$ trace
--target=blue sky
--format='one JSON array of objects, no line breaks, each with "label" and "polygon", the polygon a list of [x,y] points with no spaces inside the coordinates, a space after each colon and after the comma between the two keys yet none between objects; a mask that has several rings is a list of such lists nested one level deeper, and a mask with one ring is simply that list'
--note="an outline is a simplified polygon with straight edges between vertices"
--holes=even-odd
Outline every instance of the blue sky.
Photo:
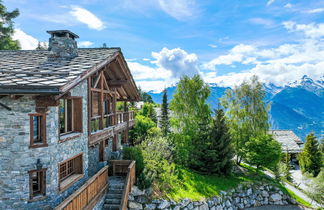
[{"label": "blue sky", "polygon": [[15,21],[16,32],[14,38],[20,40],[23,49],[34,49],[38,42],[47,42],[49,35],[44,31],[59,29],[69,29],[80,36],[79,47],[100,47],[104,42],[109,47],[121,47],[129,66],[138,85],[144,89],[158,91],[177,82],[182,75],[192,75],[198,73],[208,82],[226,86],[232,86],[239,83],[255,74],[259,76],[262,81],[282,85],[299,79],[305,74],[315,79],[323,78],[324,72],[324,1],[314,0],[208,0],[203,1],[191,0],[123,0],[116,1],[104,0],[3,0],[9,11],[18,7],[21,14]]}]

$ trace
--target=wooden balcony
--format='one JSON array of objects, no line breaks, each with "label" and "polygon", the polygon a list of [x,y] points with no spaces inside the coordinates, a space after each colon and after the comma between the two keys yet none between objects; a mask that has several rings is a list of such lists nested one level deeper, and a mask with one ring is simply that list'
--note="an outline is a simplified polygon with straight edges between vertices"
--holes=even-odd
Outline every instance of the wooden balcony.
[{"label": "wooden balcony", "polygon": [[83,185],[76,191],[72,194],[59,205],[54,209],[56,210],[75,210],[88,209],[92,209],[95,205],[106,193],[108,185],[108,166],[107,166],[103,168],[100,171],[92,177]]},{"label": "wooden balcony", "polygon": [[90,122],[91,134],[89,140],[89,145],[92,145],[97,143],[105,139],[112,137],[117,133],[123,130],[128,129],[134,125],[134,111],[129,111],[125,112],[118,112],[110,114],[104,115],[103,121],[101,117],[101,116],[92,117]]}]

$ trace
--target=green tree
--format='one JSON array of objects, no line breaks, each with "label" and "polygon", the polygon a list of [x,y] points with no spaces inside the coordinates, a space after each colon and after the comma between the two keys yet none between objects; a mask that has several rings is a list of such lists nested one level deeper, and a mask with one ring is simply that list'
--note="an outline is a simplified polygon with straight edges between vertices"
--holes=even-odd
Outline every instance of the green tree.
[{"label": "green tree", "polygon": [[138,113],[140,115],[142,115],[149,118],[156,124],[157,124],[157,114],[154,108],[154,104],[150,103],[144,103],[143,107],[142,108]]},{"label": "green tree", "polygon": [[210,172],[206,166],[209,162],[210,161],[209,156],[212,151],[209,151],[210,141],[211,140],[210,135],[210,121],[209,116],[205,116],[205,118],[201,119],[198,129],[198,135],[193,136],[192,141],[192,147],[191,156],[189,164],[190,168],[198,172],[206,174],[209,174]]},{"label": "green tree", "polygon": [[156,126],[156,124],[149,118],[145,116],[141,115],[136,115],[135,119],[135,123],[134,127],[130,130],[130,139],[132,139],[134,144],[138,144],[144,140],[150,133],[151,129],[154,129]]},{"label": "green tree", "polygon": [[20,46],[18,41],[12,39],[12,36],[14,32],[14,30],[13,23],[14,25],[13,19],[17,17],[19,13],[18,9],[13,10],[12,12],[8,12],[6,8],[2,2],[2,0],[0,0],[0,50],[16,50],[20,49]]},{"label": "green tree", "polygon": [[320,151],[318,142],[314,134],[315,133],[310,133],[306,138],[306,143],[305,143],[303,151],[300,153],[299,158],[299,162],[301,169],[303,173],[307,172],[311,174],[315,177],[318,175],[321,169],[322,165],[322,155]]},{"label": "green tree", "polygon": [[138,90],[138,91],[140,95],[140,100],[146,102],[150,103],[154,103],[154,102],[151,96],[147,93],[141,90],[140,86]]},{"label": "green tree", "polygon": [[224,113],[222,109],[217,109],[215,112],[215,116],[213,120],[210,136],[210,141],[208,149],[206,155],[209,160],[205,164],[205,168],[213,174],[218,174],[227,175],[231,173],[233,164],[234,150],[232,144],[231,138],[227,124],[225,118]]},{"label": "green tree", "polygon": [[210,94],[210,90],[208,85],[201,79],[199,75],[196,75],[191,78],[187,76],[182,77],[179,82],[176,90],[174,94],[173,98],[170,103],[170,109],[173,113],[171,120],[171,124],[174,132],[173,139],[176,148],[177,158],[178,162],[180,160],[180,164],[187,165],[189,160],[192,149],[192,140],[199,138],[200,130],[200,125],[205,119],[209,118],[210,114],[210,108],[206,101]]},{"label": "green tree", "polygon": [[161,111],[161,117],[160,124],[161,130],[164,136],[167,136],[169,134],[170,130],[169,114],[168,101],[167,97],[167,93],[166,89],[164,89],[163,94],[162,106]]},{"label": "green tree", "polygon": [[283,174],[286,180],[287,179],[288,181],[292,181],[292,177],[290,176],[292,176],[290,170],[291,169],[290,162],[290,154],[288,153],[288,149],[285,153],[284,160],[284,174]]},{"label": "green tree", "polygon": [[270,106],[264,102],[265,95],[266,93],[263,87],[262,83],[259,82],[257,77],[253,76],[249,82],[245,81],[239,86],[234,89],[235,90],[229,89],[225,92],[225,95],[221,99],[221,105],[225,108],[231,135],[233,140],[234,145],[237,158],[236,161],[238,165],[241,161],[241,159],[245,157],[246,147],[247,143],[253,138],[266,134],[269,128],[268,117],[268,111]]},{"label": "green tree", "polygon": [[277,141],[273,139],[271,135],[260,135],[256,137],[252,137],[246,144],[247,144],[245,150],[246,155],[244,156],[244,160],[248,163],[257,167],[258,170],[261,167],[273,168],[277,165],[281,157],[281,146]]}]

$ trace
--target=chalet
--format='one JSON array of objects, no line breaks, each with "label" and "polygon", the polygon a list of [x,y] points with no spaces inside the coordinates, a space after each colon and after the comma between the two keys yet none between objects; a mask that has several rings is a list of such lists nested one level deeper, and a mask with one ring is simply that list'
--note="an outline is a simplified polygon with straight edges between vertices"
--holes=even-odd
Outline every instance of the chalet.
[{"label": "chalet", "polygon": [[290,154],[291,158],[292,161],[297,163],[297,156],[302,150],[303,143],[300,139],[293,131],[289,130],[272,130],[268,132],[273,136],[273,138],[281,144],[282,150],[283,152],[287,152]]},{"label": "chalet", "polygon": [[[139,100],[139,94],[137,88],[120,48],[105,48],[83,49],[77,48],[77,35],[67,30],[46,31],[50,34],[49,50],[38,50],[0,51],[0,209],[49,209],[57,207],[62,202],[71,209],[89,208],[95,205],[94,198],[99,201],[107,187],[108,173],[107,160],[118,158],[120,148],[128,142],[128,129],[134,125],[134,113],[127,108],[129,102]],[[116,109],[116,103],[122,103],[124,108],[121,112]]]}]

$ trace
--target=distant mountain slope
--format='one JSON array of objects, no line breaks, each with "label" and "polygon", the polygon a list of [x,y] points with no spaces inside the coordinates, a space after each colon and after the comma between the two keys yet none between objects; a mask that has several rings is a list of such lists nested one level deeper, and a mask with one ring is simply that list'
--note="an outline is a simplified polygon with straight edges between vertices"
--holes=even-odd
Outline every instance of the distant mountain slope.
[{"label": "distant mountain slope", "polygon": [[[293,130],[303,141],[309,132],[314,132],[319,137],[324,135],[324,86],[323,77],[315,81],[305,75],[299,80],[282,87],[270,83],[264,86],[267,93],[265,100],[271,102],[272,106],[270,112],[270,119],[273,129],[284,129]],[[212,109],[218,108],[219,98],[223,96],[225,92],[230,87],[218,87],[217,84],[212,83],[210,84],[211,94],[208,100]],[[158,93],[148,92],[152,97],[153,101],[157,103],[162,103],[162,97],[163,93]],[[168,99],[170,101],[177,87],[174,86],[167,88]]]},{"label": "distant mountain slope", "polygon": [[324,98],[322,98],[313,93],[301,88],[297,87],[298,88],[288,87],[277,94],[273,97],[271,101],[277,102],[286,106],[292,109],[296,112],[308,118],[312,118],[323,121],[324,111]]}]

